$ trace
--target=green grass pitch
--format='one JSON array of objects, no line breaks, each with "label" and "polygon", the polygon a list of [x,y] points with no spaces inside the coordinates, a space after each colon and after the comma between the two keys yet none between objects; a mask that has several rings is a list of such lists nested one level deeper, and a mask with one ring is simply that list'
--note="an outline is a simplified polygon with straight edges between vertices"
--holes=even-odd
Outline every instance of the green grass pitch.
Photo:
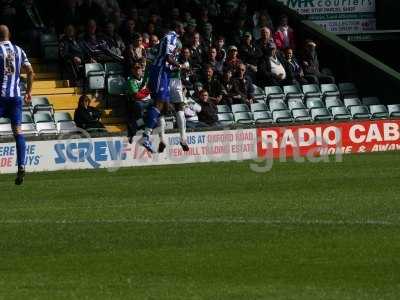
[{"label": "green grass pitch", "polygon": [[227,299],[400,299],[400,153],[369,155],[345,156],[343,163],[275,163],[272,170],[266,173],[256,173],[250,170],[248,162],[219,163],[122,169],[116,172],[101,170],[28,174],[25,184],[19,188],[13,185],[14,176],[0,175],[0,299]]}]

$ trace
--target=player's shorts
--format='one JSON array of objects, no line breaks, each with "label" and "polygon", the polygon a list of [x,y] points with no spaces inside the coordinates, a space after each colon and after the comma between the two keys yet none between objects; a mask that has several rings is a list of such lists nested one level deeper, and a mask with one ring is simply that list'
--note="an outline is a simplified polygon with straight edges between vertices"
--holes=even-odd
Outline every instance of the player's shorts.
[{"label": "player's shorts", "polygon": [[0,117],[3,118],[9,118],[11,122],[12,125],[17,126],[21,125],[22,117],[22,97],[0,97]]},{"label": "player's shorts", "polygon": [[183,93],[183,87],[181,79],[177,78],[171,78],[169,84],[170,99],[172,103],[181,103],[185,101]]},{"label": "player's shorts", "polygon": [[149,79],[148,84],[151,94],[152,99],[161,101],[166,102],[170,102],[169,83],[169,73],[165,67],[160,67],[151,65],[149,71]]}]

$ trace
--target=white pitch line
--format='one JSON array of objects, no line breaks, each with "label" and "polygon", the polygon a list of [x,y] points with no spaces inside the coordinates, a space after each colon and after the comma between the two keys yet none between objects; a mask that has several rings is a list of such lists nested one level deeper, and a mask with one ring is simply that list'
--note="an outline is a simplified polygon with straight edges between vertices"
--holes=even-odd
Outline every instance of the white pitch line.
[{"label": "white pitch line", "polygon": [[300,220],[302,219],[289,220],[257,219],[253,218],[248,219],[236,218],[204,218],[182,219],[160,219],[138,218],[133,219],[91,219],[85,220],[81,219],[59,220],[34,219],[12,220],[0,220],[0,224],[4,225],[11,224],[65,224],[69,225],[88,224],[221,224],[226,225],[233,224],[233,225],[237,224],[276,225],[325,225],[329,226],[342,225],[369,225],[392,226],[400,226],[400,223],[380,220],[355,220],[351,221],[343,220]]}]

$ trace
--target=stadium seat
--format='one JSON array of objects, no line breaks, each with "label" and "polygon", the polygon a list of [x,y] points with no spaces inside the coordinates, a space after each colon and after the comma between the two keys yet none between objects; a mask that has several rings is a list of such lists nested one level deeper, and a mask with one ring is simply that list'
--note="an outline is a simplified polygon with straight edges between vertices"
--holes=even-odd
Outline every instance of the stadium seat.
[{"label": "stadium seat", "polygon": [[342,106],[340,108],[339,106],[335,106],[331,108],[331,112],[334,120],[350,120],[352,117],[347,108]]},{"label": "stadium seat", "polygon": [[390,116],[389,115],[388,111],[384,105],[380,104],[378,105],[370,105],[369,108],[371,115],[372,118],[375,119],[386,119]]},{"label": "stadium seat", "polygon": [[343,99],[345,98],[349,98],[358,97],[358,91],[356,87],[353,83],[349,82],[344,82],[346,83],[339,83],[338,88],[339,86],[339,90]]},{"label": "stadium seat", "polygon": [[0,118],[0,136],[4,137],[5,136],[13,136],[13,134],[10,119],[6,118]]},{"label": "stadium seat", "polygon": [[267,105],[264,103],[252,103],[250,107],[251,111],[251,112],[255,113],[253,112],[260,111],[267,111],[268,109]]},{"label": "stadium seat", "polygon": [[342,107],[344,106],[341,100],[338,98],[337,98],[330,97],[325,99],[325,107],[329,110],[331,111],[333,107]]},{"label": "stadium seat", "polygon": [[388,109],[390,119],[391,118],[400,118],[400,104],[391,104],[393,105],[388,105],[387,107]]},{"label": "stadium seat", "polygon": [[272,114],[274,123],[292,123],[294,120],[289,110],[277,110],[279,111],[274,111]]},{"label": "stadium seat", "polygon": [[320,88],[323,96],[324,98],[328,96],[340,96],[340,92],[338,86],[335,84],[321,84]]},{"label": "stadium seat", "polygon": [[254,93],[254,101],[258,102],[262,102],[265,103],[266,101],[266,97],[263,89],[254,84],[253,83]]},{"label": "stadium seat", "polygon": [[118,63],[105,63],[104,68],[106,77],[112,75],[120,75],[124,74],[124,67],[122,64]]},{"label": "stadium seat", "polygon": [[52,116],[49,112],[42,112],[38,112],[34,114],[34,119],[36,126],[37,131],[40,135],[45,134],[57,134],[57,129]]},{"label": "stadium seat", "polygon": [[235,123],[234,118],[232,113],[219,113],[218,116],[218,121],[223,125],[231,125]]},{"label": "stadium seat", "polygon": [[126,95],[127,87],[126,82],[127,84],[125,77],[121,75],[110,75],[107,80],[107,91],[108,95],[115,96],[122,96]]},{"label": "stadium seat", "polygon": [[85,64],[85,75],[87,79],[88,84],[88,88],[91,90],[100,90],[104,89],[105,85],[105,72],[103,67],[102,64],[98,63],[91,63],[89,64]]},{"label": "stadium seat", "polygon": [[40,41],[42,54],[43,58],[47,61],[57,61],[59,58],[59,48],[57,36],[56,34],[42,34],[40,37]]},{"label": "stadium seat", "polygon": [[79,132],[79,130],[76,125],[71,116],[68,112],[57,112],[54,114],[54,118],[57,128],[57,130],[59,134],[68,133]]},{"label": "stadium seat", "polygon": [[283,88],[284,93],[287,100],[290,99],[296,98],[297,99],[303,99],[304,95],[298,85],[285,85]]},{"label": "stadium seat", "polygon": [[37,134],[37,132],[36,127],[31,114],[30,112],[23,112],[22,116],[21,129],[24,135],[31,136],[36,136]]},{"label": "stadium seat", "polygon": [[231,111],[230,107],[227,105],[217,105],[217,109],[218,113],[230,113]]},{"label": "stadium seat", "polygon": [[324,104],[323,104],[322,100],[315,98],[310,98],[312,99],[307,99],[306,102],[306,106],[308,109],[321,108],[325,108]]},{"label": "stadium seat", "polygon": [[307,109],[294,109],[296,110],[292,110],[292,114],[295,121],[296,122],[308,122],[312,121],[312,120]]},{"label": "stadium seat", "polygon": [[360,106],[361,104],[361,102],[359,98],[345,98],[344,100],[344,104],[347,109],[349,109],[353,106]]},{"label": "stadium seat", "polygon": [[233,113],[244,112],[248,112],[250,111],[249,107],[245,104],[233,104],[231,107]]},{"label": "stadium seat", "polygon": [[311,116],[314,121],[328,121],[332,120],[332,117],[328,109],[324,108],[314,108],[310,110]]},{"label": "stadium seat", "polygon": [[271,99],[282,99],[282,101],[285,97],[285,95],[282,90],[280,86],[269,86],[265,87],[265,93],[267,100],[267,101]]},{"label": "stadium seat", "polygon": [[52,103],[51,105],[47,97],[37,96],[33,96],[32,98],[31,105],[33,108],[33,113],[35,113],[39,111],[47,111],[51,113],[55,112],[54,111]]},{"label": "stadium seat", "polygon": [[271,123],[273,122],[271,114],[269,111],[255,111],[253,114],[253,118],[256,124],[265,123]]},{"label": "stadium seat", "polygon": [[374,97],[363,97],[362,100],[362,105],[366,106],[377,105],[381,104],[380,100],[378,99],[380,98]]},{"label": "stadium seat", "polygon": [[271,99],[269,102],[269,107],[271,112],[283,110],[287,110],[288,109],[284,101],[280,99]]},{"label": "stadium seat", "polygon": [[305,98],[312,97],[319,97],[321,96],[321,92],[319,86],[316,84],[307,84],[302,86],[302,89],[305,96]]},{"label": "stadium seat", "polygon": [[357,105],[359,106],[351,106],[350,108],[350,112],[352,116],[353,119],[370,119],[371,116],[369,111],[367,107],[362,105]]},{"label": "stadium seat", "polygon": [[304,109],[306,108],[304,104],[301,99],[289,99],[288,102],[288,107],[292,112],[292,114],[294,110]]},{"label": "stadium seat", "polygon": [[238,112],[234,113],[234,118],[236,123],[241,124],[252,124],[253,122],[253,117],[251,113],[249,112]]}]

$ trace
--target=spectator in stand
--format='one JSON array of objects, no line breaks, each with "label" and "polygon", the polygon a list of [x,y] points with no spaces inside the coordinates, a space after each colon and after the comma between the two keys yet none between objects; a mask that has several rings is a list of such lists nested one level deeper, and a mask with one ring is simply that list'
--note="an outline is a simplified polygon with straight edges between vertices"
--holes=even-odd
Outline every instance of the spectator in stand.
[{"label": "spectator in stand", "polygon": [[128,137],[129,143],[132,143],[133,138],[139,128],[144,126],[144,109],[150,105],[151,101],[150,92],[146,84],[146,80],[144,77],[144,71],[142,66],[140,62],[135,62],[131,68],[131,74],[128,78],[127,82],[128,90],[127,115],[127,121]]},{"label": "spectator in stand", "polygon": [[208,53],[206,61],[205,60],[206,65],[211,65],[213,68],[216,76],[221,77],[223,72],[223,64],[222,62],[217,60],[217,50],[215,47],[211,47],[208,49]]},{"label": "spectator in stand", "polygon": [[228,68],[233,70],[235,72],[237,68],[242,62],[239,58],[238,55],[238,49],[237,47],[233,45],[228,48],[227,57],[225,62],[224,63],[224,69]]},{"label": "spectator in stand", "polygon": [[85,56],[90,58],[90,62],[104,62],[108,60],[108,56],[105,50],[106,44],[105,40],[102,37],[97,31],[97,25],[95,20],[92,19],[88,21],[86,31],[83,35],[81,39],[81,45],[85,52]]},{"label": "spectator in stand", "polygon": [[104,128],[103,124],[99,120],[101,116],[102,112],[95,108],[90,106],[90,98],[86,95],[82,95],[79,99],[78,106],[74,114],[74,121],[78,127],[86,130],[91,129],[100,129]]},{"label": "spectator in stand", "polygon": [[213,45],[214,38],[213,33],[213,27],[211,23],[205,23],[204,26],[201,31],[203,32],[202,39],[202,43],[206,49]]},{"label": "spectator in stand", "polygon": [[83,76],[83,70],[85,62],[91,62],[90,60],[88,61],[88,57],[85,57],[85,50],[76,38],[75,29],[73,25],[67,25],[65,28],[65,33],[60,41],[59,46],[59,52],[64,64],[65,64],[66,69],[72,73],[75,81],[79,81]]},{"label": "spectator in stand", "polygon": [[157,35],[158,33],[156,31],[156,27],[154,23],[147,23],[146,29],[146,33],[150,35]]},{"label": "spectator in stand", "polygon": [[146,60],[146,50],[143,45],[143,39],[141,35],[140,34],[136,34],[133,38],[132,44],[128,45],[126,54],[125,55],[125,60],[128,67],[132,66],[137,62],[139,62],[143,60],[143,59]]},{"label": "spectator in stand", "polygon": [[231,106],[233,104],[234,100],[233,98],[236,94],[234,90],[233,77],[233,71],[230,69],[226,69],[223,73],[222,80],[221,85],[222,83],[223,92],[222,99],[220,103],[221,104],[223,104]]},{"label": "spectator in stand", "polygon": [[122,37],[125,44],[126,45],[128,45],[132,43],[133,39],[133,37],[137,35],[138,33],[136,30],[136,21],[132,19],[128,19],[125,23],[123,27],[122,33]]},{"label": "spectator in stand", "polygon": [[246,19],[242,18],[235,20],[235,29],[232,31],[231,36],[229,40],[231,41],[231,44],[238,45],[240,44],[243,38],[245,33],[247,32],[246,23]]},{"label": "spectator in stand", "polygon": [[34,0],[23,0],[21,4],[17,9],[16,22],[16,31],[17,35],[20,39],[23,44],[29,46],[31,50],[33,55],[40,55],[40,34],[46,30],[44,22],[37,6]]},{"label": "spectator in stand", "polygon": [[219,36],[216,41],[215,43],[215,47],[217,51],[217,60],[223,63],[225,62],[227,54],[226,55],[225,44],[225,39],[223,36]]},{"label": "spectator in stand", "polygon": [[306,40],[302,60],[302,65],[304,72],[309,78],[313,78],[313,81],[318,84],[323,83],[334,83],[335,79],[333,76],[326,74],[320,71],[318,56],[316,50],[317,46],[315,42],[311,40]]},{"label": "spectator in stand", "polygon": [[205,48],[201,42],[199,33],[195,33],[193,37],[192,42],[190,48],[191,52],[192,62],[194,68],[201,68],[203,64],[203,60],[206,52]]},{"label": "spectator in stand", "polygon": [[287,48],[295,49],[295,38],[293,29],[288,25],[288,18],[286,15],[282,15],[280,19],[280,23],[278,28],[274,35],[274,40],[278,50],[282,51]]},{"label": "spectator in stand", "polygon": [[250,104],[253,103],[254,95],[255,90],[254,89],[253,83],[250,77],[246,75],[246,73],[247,69],[245,64],[241,63],[238,67],[237,70],[237,76],[233,81],[233,88],[236,94],[233,97],[234,104],[238,103],[239,104],[243,103],[248,105],[250,108]]},{"label": "spectator in stand", "polygon": [[310,77],[305,75],[302,68],[300,64],[294,56],[293,49],[289,48],[285,48],[285,56],[287,68],[291,75],[291,76],[297,83],[302,84],[315,83],[315,82],[312,76]]},{"label": "spectator in stand", "polygon": [[114,11],[119,10],[120,10],[119,4],[117,0],[94,0],[95,3],[99,5],[102,9],[106,16],[110,16]]},{"label": "spectator in stand", "polygon": [[206,25],[206,24],[210,24],[210,20],[208,16],[208,9],[205,7],[203,7],[200,11],[198,20],[197,25],[198,23],[199,32],[203,37],[205,34],[204,30]]},{"label": "spectator in stand", "polygon": [[64,29],[66,23],[67,24],[71,24],[75,26],[78,26],[80,21],[80,17],[79,13],[77,0],[64,0],[61,5],[60,9],[57,13],[57,19],[56,23],[57,27],[57,31],[60,32]]},{"label": "spectator in stand", "polygon": [[258,78],[259,85],[263,87],[273,85],[279,85],[281,86],[286,85],[293,84],[293,81],[291,77],[290,78],[291,74],[288,69],[283,58],[281,58],[274,43],[270,43],[268,56],[263,58],[258,70],[257,78]]},{"label": "spectator in stand", "polygon": [[223,93],[223,91],[222,86],[220,82],[214,75],[214,70],[212,66],[211,65],[207,65],[204,69],[205,76],[202,82],[203,88],[205,90],[208,92],[209,98],[213,103],[217,104],[221,101]]},{"label": "spectator in stand", "polygon": [[183,15],[183,22],[182,22],[185,28],[188,26],[188,22],[192,19],[191,13],[189,11],[185,11]]},{"label": "spectator in stand", "polygon": [[263,13],[261,14],[260,14],[257,21],[254,25],[253,32],[253,36],[255,40],[261,39],[263,34],[262,31],[265,27],[269,29],[271,35],[271,31],[273,31],[272,23],[271,19],[268,14]]},{"label": "spectator in stand", "polygon": [[[222,9],[221,15],[220,17],[216,19],[216,28],[218,29],[218,33],[226,35],[232,32],[232,28],[234,28],[236,13],[237,6],[235,2],[231,1],[227,1],[229,2],[225,2],[225,4]],[[230,44],[233,42],[229,40],[229,36],[226,36],[228,41],[226,41]]]},{"label": "spectator in stand", "polygon": [[146,57],[148,61],[148,63],[151,63],[155,58],[158,52],[159,39],[157,35],[151,35],[149,41],[149,48],[146,49]]},{"label": "spectator in stand", "polygon": [[125,51],[125,45],[121,37],[116,33],[114,25],[111,21],[106,24],[104,35],[104,39],[107,45],[111,52],[118,56],[122,58]]},{"label": "spectator in stand", "polygon": [[198,117],[199,121],[204,123],[208,125],[209,126],[217,126],[219,125],[218,118],[218,113],[217,106],[211,101],[209,101],[209,94],[207,90],[201,90],[199,93],[199,103],[201,107],[201,111],[199,112],[198,113]]},{"label": "spectator in stand", "polygon": [[260,34],[261,38],[256,41],[257,54],[260,60],[264,57],[268,56],[268,55],[270,51],[270,44],[274,43],[272,38],[271,35],[271,30],[267,27],[262,27],[260,30]]},{"label": "spectator in stand", "polygon": [[193,41],[194,37],[194,36],[196,33],[196,28],[197,24],[195,19],[192,19],[187,22],[187,26],[185,28],[185,32],[182,37],[181,41],[184,47],[190,47]]},{"label": "spectator in stand", "polygon": [[181,77],[183,86],[187,89],[193,89],[193,84],[196,80],[195,72],[192,67],[191,54],[190,49],[186,47],[184,47],[181,51],[178,60],[179,63],[185,67],[181,69]]},{"label": "spectator in stand", "polygon": [[247,73],[253,80],[255,77],[255,75],[257,71],[257,64],[259,59],[259,55],[257,50],[255,46],[252,41],[252,36],[250,32],[246,32],[242,40],[241,44],[239,48],[239,55],[243,63],[246,64],[247,69]]}]

